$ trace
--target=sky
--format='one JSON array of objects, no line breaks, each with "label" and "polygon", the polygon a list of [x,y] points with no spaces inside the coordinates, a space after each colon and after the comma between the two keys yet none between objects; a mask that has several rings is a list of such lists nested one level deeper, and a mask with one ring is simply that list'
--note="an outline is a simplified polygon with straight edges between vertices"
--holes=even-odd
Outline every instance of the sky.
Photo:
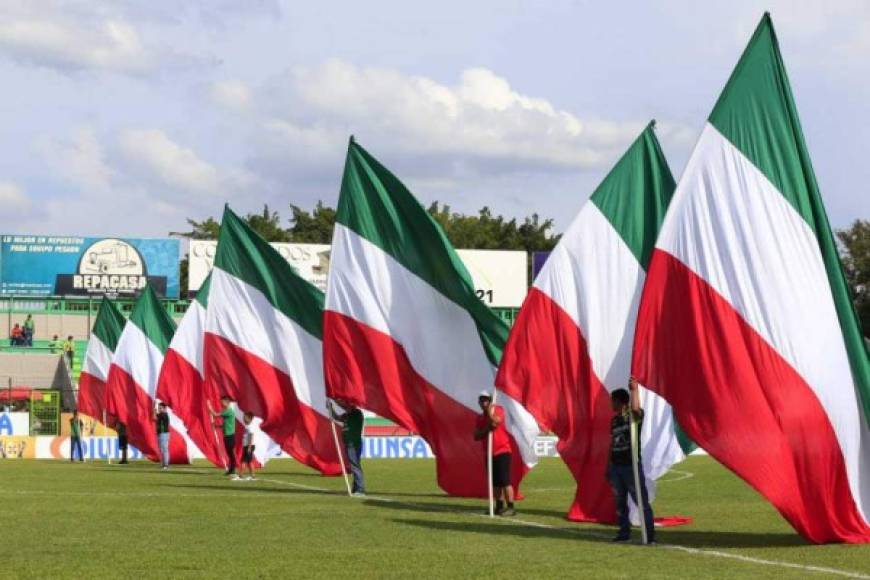
[{"label": "sky", "polygon": [[552,0],[311,2],[271,0],[170,0],[95,2],[0,0],[0,233],[137,237],[159,237],[186,229],[186,218],[219,217],[225,202],[241,213],[260,210],[265,202],[288,218],[290,205],[336,204],[349,135],[396,173],[424,204],[437,200],[465,213],[484,207],[514,218],[537,212],[563,230],[626,147],[652,118],[675,177],[679,176],[711,108],[765,9],[771,11],[822,194],[834,228],[870,215],[870,21],[870,2],[728,1],[589,2]]}]

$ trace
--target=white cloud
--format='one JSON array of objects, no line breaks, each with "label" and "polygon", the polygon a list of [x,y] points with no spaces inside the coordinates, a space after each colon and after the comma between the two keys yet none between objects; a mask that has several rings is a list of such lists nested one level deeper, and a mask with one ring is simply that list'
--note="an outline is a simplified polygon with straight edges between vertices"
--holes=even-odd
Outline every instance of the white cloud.
[{"label": "white cloud", "polygon": [[147,73],[163,66],[205,61],[204,59],[150,43],[144,38],[141,30],[125,12],[123,5],[111,3],[73,3],[60,0],[44,0],[37,2],[26,0],[8,0],[0,4],[0,53],[18,62],[36,65],[62,71],[99,70],[133,74]]},{"label": "white cloud", "polygon": [[391,69],[358,67],[343,60],[330,60],[316,67],[296,69],[280,79],[269,93],[278,95],[265,125],[271,132],[284,135],[283,146],[294,155],[303,151],[337,148],[340,154],[348,134],[355,133],[362,143],[385,144],[388,153],[429,159],[428,164],[446,159],[453,168],[480,173],[547,170],[567,171],[605,167],[615,159],[649,120],[641,119],[623,121],[581,117],[562,109],[545,99],[526,95],[514,89],[506,79],[485,68],[465,69],[456,85],[446,85],[426,77],[406,75]]},{"label": "white cloud", "polygon": [[0,207],[3,207],[4,213],[17,219],[29,216],[32,212],[33,206],[32,202],[15,183],[8,182],[0,182]]},{"label": "white cloud", "polygon": [[[174,197],[179,192],[197,195],[204,198],[224,197],[255,186],[257,179],[245,170],[219,168],[199,157],[193,149],[179,145],[160,129],[138,129],[123,131],[118,138],[121,152],[142,181],[155,183],[169,190],[161,194],[165,197]],[[161,195],[160,188],[155,186],[153,194]],[[197,201],[188,198],[181,203]]]},{"label": "white cloud", "polygon": [[210,95],[213,101],[220,105],[230,108],[242,109],[248,106],[251,100],[252,96],[250,88],[243,82],[235,80],[213,82],[210,88]]}]

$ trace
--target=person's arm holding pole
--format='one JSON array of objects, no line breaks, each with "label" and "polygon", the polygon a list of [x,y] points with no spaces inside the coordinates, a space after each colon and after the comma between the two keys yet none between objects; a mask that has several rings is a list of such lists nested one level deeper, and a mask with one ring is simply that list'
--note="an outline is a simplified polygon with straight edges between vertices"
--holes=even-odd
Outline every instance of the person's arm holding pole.
[{"label": "person's arm holding pole", "polygon": [[223,449],[218,433],[218,429],[216,423],[216,418],[220,413],[215,412],[210,400],[206,400],[208,410],[212,419],[211,423],[212,427],[212,432],[215,440],[215,444],[224,466],[225,471],[229,469],[228,463],[228,459],[222,449]]},{"label": "person's arm holding pole", "polygon": [[640,441],[637,426],[637,417],[640,416],[641,410],[639,388],[636,380],[632,376],[629,381],[630,401],[630,410],[629,414],[630,428],[631,458],[635,488],[635,501],[638,512],[641,517],[641,528],[642,542],[644,545],[648,544],[648,540],[646,522],[646,517],[644,507],[643,488],[641,484],[639,465]]}]

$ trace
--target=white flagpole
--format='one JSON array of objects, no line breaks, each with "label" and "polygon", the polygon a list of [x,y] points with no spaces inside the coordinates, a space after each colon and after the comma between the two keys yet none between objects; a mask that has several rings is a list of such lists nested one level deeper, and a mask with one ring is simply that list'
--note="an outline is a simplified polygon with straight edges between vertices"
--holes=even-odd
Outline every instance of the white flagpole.
[{"label": "white flagpole", "polygon": [[352,497],[352,492],[347,473],[344,460],[337,433],[335,421],[332,416],[334,413],[334,408],[330,399],[326,401],[329,408],[330,416],[330,424],[336,449],[339,459],[343,477],[349,497]]},{"label": "white flagpole", "polygon": [[[493,479],[493,461],[492,457],[493,447],[493,431],[490,429],[487,436],[487,482],[489,501],[489,517],[495,517],[495,505]],[[494,390],[490,405],[490,409],[495,403],[497,392]],[[489,416],[489,411],[487,413]]]},{"label": "white flagpole", "polygon": [[[103,424],[104,438],[108,439],[107,413],[106,409],[103,409]],[[108,441],[106,441],[107,459],[108,464],[110,465],[112,464],[110,447],[108,444]]]},{"label": "white flagpole", "polygon": [[630,435],[631,457],[635,487],[636,491],[635,502],[640,516],[642,541],[644,545],[648,544],[644,506],[644,501],[639,472],[639,436],[633,410],[630,402],[629,407]]}]

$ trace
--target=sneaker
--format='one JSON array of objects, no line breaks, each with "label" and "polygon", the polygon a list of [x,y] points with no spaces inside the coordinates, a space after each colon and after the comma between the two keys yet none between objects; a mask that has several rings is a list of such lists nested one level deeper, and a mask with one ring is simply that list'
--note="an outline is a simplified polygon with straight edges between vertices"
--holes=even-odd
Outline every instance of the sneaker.
[{"label": "sneaker", "polygon": [[367,496],[366,495],[365,492],[359,491],[355,492],[354,492],[350,495],[353,497],[359,498],[363,498]]},{"label": "sneaker", "polygon": [[238,481],[242,479],[236,474],[234,473],[230,475],[229,479],[233,481]]},{"label": "sneaker", "polygon": [[168,470],[169,468],[169,467],[164,465],[161,469],[164,470]]},{"label": "sneaker", "polygon": [[249,475],[242,478],[246,481],[251,481],[255,480],[255,478]]},{"label": "sneaker", "polygon": [[630,541],[630,537],[626,536],[617,536],[611,540],[614,543],[627,543]]},{"label": "sneaker", "polygon": [[516,516],[516,510],[513,508],[505,508],[499,515],[506,517],[509,517]]}]

